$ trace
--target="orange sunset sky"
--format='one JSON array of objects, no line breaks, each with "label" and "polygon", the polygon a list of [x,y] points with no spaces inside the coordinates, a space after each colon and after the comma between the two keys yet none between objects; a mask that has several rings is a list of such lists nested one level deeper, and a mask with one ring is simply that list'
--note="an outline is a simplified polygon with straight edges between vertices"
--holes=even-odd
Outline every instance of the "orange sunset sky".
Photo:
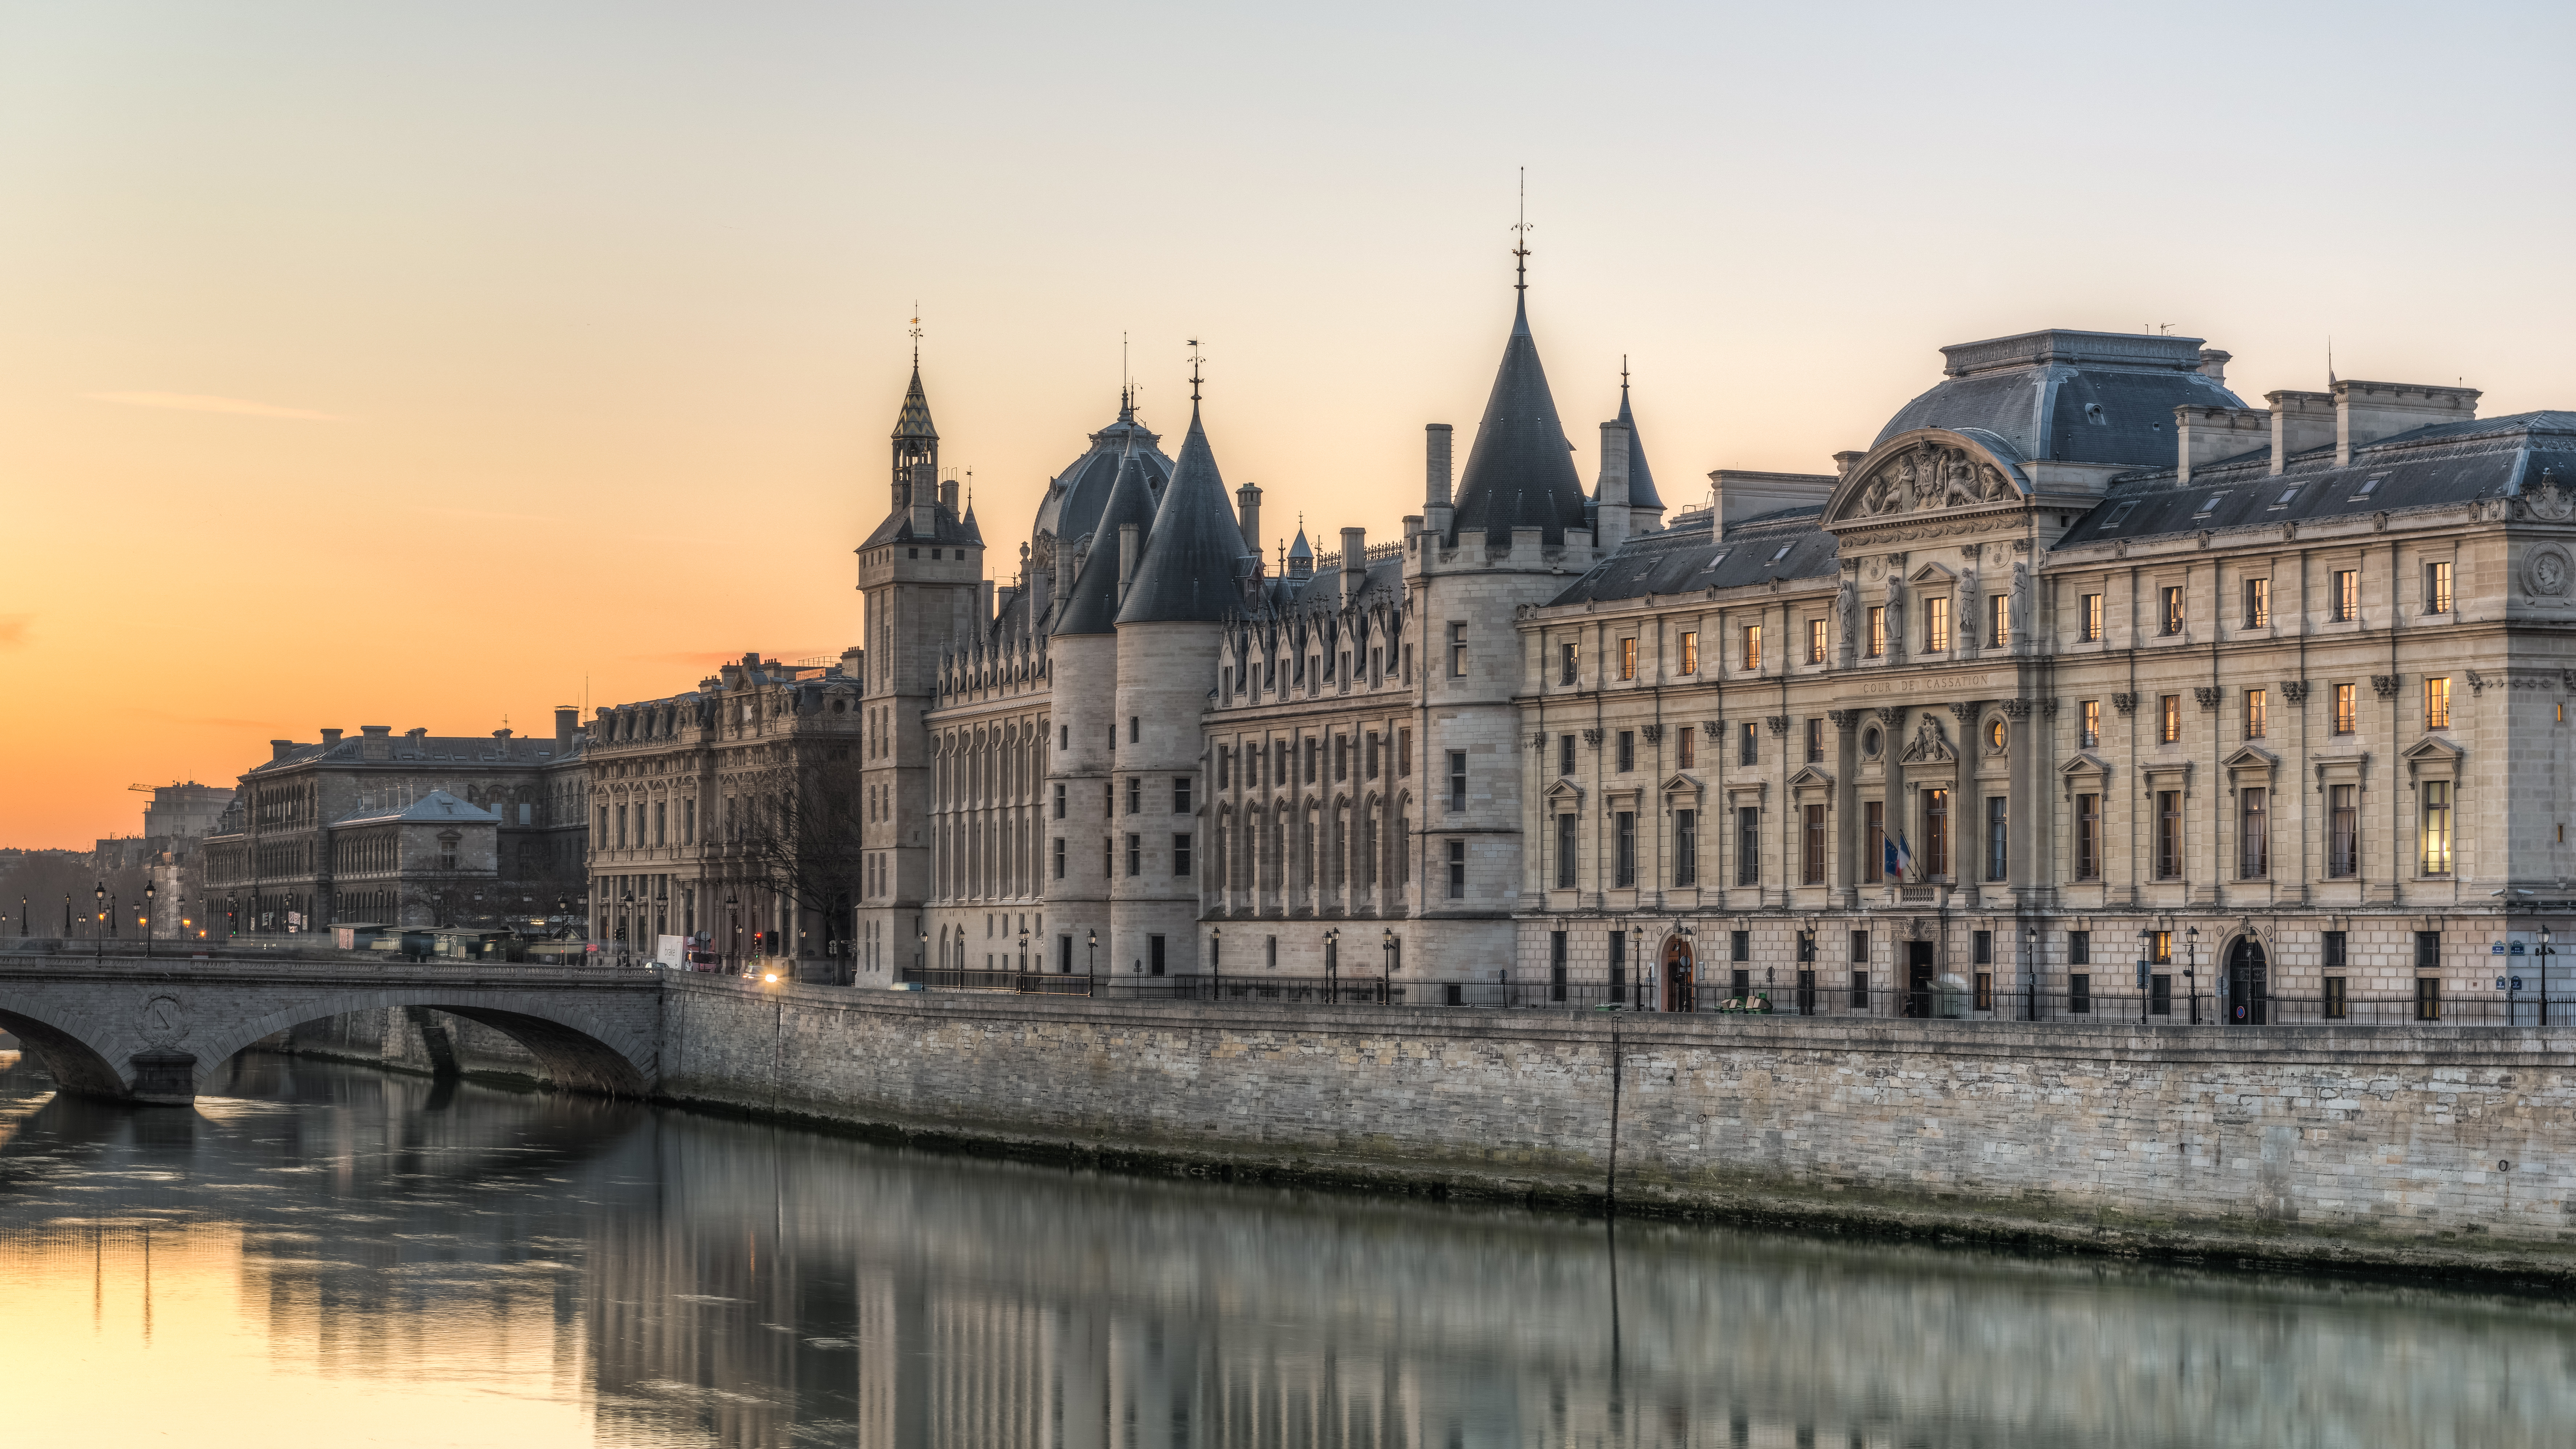
[{"label": "orange sunset sky", "polygon": [[75,846],[141,826],[135,783],[221,781],[323,726],[544,731],[553,705],[684,690],[723,655],[834,653],[860,636],[850,550],[886,509],[886,446],[918,304],[932,410],[1002,567],[1046,482],[1114,412],[1125,334],[1147,421],[1178,436],[1188,338],[1207,353],[1207,427],[1229,483],[1261,482],[1271,531],[1361,524],[1382,539],[1419,503],[1423,422],[1475,423],[1507,325],[1516,173],[1528,169],[1533,327],[1585,472],[1627,356],[1642,430],[1669,502],[1688,507],[1712,466],[1822,471],[1938,376],[1939,345],[2045,326],[2171,328],[2229,349],[2240,396],[2342,376],[2481,386],[2486,414],[2576,404],[2570,289],[2569,6],[1346,7],[144,3],[0,4],[0,679],[0,845]]}]

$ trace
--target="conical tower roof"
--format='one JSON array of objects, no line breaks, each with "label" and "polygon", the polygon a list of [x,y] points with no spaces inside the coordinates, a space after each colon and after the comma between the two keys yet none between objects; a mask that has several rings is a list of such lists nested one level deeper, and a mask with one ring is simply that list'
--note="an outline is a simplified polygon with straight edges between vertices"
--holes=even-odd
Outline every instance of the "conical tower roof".
[{"label": "conical tower roof", "polygon": [[1148,531],[1155,521],[1156,507],[1142,463],[1131,447],[1122,460],[1092,536],[1092,544],[1077,575],[1065,593],[1051,632],[1056,635],[1112,634],[1119,615],[1119,547],[1121,526],[1132,523]]},{"label": "conical tower roof", "polygon": [[1214,623],[1243,608],[1241,580],[1246,567],[1246,547],[1194,402],[1192,418],[1138,570],[1117,620],[1119,624],[1192,621]]},{"label": "conical tower roof", "polygon": [[1301,558],[1311,560],[1315,555],[1301,525],[1286,555],[1292,559]]},{"label": "conical tower roof", "polygon": [[935,441],[938,435],[932,421],[916,358],[908,388],[899,410],[897,422],[891,436],[897,441],[912,440]]},{"label": "conical tower roof", "polygon": [[1623,369],[1621,400],[1617,421],[1626,426],[1628,441],[1628,491],[1631,507],[1661,509],[1664,505],[1655,487],[1640,436],[1633,421]]},{"label": "conical tower roof", "polygon": [[1490,543],[1507,544],[1514,528],[1540,528],[1547,543],[1562,545],[1566,528],[1582,526],[1586,499],[1526,318],[1525,301],[1516,305],[1515,319],[1489,400],[1462,475],[1451,540],[1481,532]]}]

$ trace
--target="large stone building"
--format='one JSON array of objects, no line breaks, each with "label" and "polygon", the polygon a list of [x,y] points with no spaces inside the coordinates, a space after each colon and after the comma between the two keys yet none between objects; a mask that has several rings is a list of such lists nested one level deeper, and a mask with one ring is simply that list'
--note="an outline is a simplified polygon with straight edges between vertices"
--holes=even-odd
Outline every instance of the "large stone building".
[{"label": "large stone building", "polygon": [[2243,1022],[2364,1010],[2429,1015],[2488,1009],[2499,976],[2539,990],[2535,909],[2576,895],[2564,831],[2576,596],[2576,413],[2477,419],[2472,389],[2337,380],[2249,407],[2225,383],[2227,355],[2185,337],[2050,331],[1945,348],[1944,379],[1815,476],[1715,470],[1711,504],[1666,516],[1624,385],[1585,490],[1521,306],[1466,464],[1452,476],[1450,428],[1429,427],[1423,504],[1394,542],[1264,550],[1258,487],[1227,495],[1198,397],[1176,459],[1128,406],[1049,487],[1007,587],[986,578],[982,532],[940,477],[918,365],[894,436],[893,511],[859,550],[869,650],[856,659],[868,815],[857,914],[862,982],[924,965],[1113,974],[1382,975],[1457,999],[1604,1000],[1675,1010],[1763,994],[1780,1010],[1968,1013],[2213,1012]]},{"label": "large stone building", "polygon": [[440,737],[418,728],[396,737],[389,726],[365,726],[355,739],[326,728],[319,743],[272,741],[272,759],[247,772],[202,847],[203,871],[197,916],[237,935],[316,930],[337,924],[437,926],[578,913],[583,893],[583,823],[588,796],[577,710],[560,708],[552,738],[497,732],[487,737]]},{"label": "large stone building", "polygon": [[663,935],[686,936],[700,954],[731,962],[759,955],[845,961],[859,857],[859,655],[855,649],[838,661],[794,664],[749,653],[680,694],[601,709],[590,722],[585,758],[592,816],[587,867],[595,939],[646,951]]}]

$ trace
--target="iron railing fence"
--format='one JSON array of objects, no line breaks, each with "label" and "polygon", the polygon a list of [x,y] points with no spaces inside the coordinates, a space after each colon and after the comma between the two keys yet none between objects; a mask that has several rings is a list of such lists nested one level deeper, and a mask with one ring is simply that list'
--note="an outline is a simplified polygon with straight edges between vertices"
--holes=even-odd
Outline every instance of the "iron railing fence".
[{"label": "iron railing fence", "polygon": [[1859,985],[1818,970],[1814,980],[1736,984],[1730,981],[1673,988],[1644,981],[1521,979],[1428,982],[1399,975],[1301,976],[1268,972],[1151,976],[950,968],[904,968],[898,982],[932,990],[1000,991],[1134,1001],[1373,1005],[1576,1011],[1684,1012],[1705,1015],[1770,1015],[2168,1025],[2576,1025],[2576,996],[2492,995],[2241,997],[2121,986],[2080,992],[2001,985],[1917,988]]}]

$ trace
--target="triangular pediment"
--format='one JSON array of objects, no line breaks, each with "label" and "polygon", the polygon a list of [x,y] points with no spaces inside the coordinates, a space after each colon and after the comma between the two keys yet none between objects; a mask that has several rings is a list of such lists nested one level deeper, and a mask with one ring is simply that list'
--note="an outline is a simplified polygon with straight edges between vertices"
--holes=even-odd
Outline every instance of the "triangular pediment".
[{"label": "triangular pediment", "polygon": [[2100,755],[2088,750],[2079,750],[2060,769],[2060,774],[2067,777],[2088,776],[2107,777],[2110,767],[2107,761]]},{"label": "triangular pediment", "polygon": [[1668,795],[1688,793],[1694,794],[1702,791],[1703,787],[1702,782],[1687,773],[1675,773],[1661,787],[1661,793]]},{"label": "triangular pediment", "polygon": [[1544,798],[1552,802],[1559,802],[1567,804],[1580,804],[1584,794],[1582,788],[1568,780],[1560,779],[1549,787],[1544,793]]},{"label": "triangular pediment", "polygon": [[1787,783],[1792,791],[1808,788],[1830,789],[1834,783],[1833,776],[1813,765],[1803,766]]},{"label": "triangular pediment", "polygon": [[2464,757],[2465,750],[2443,736],[2428,734],[2402,752],[2400,758],[2417,765],[2455,762]]},{"label": "triangular pediment", "polygon": [[1936,562],[1926,562],[1907,577],[1910,584],[1921,585],[1944,586],[1955,584],[1958,579],[1957,573],[1949,568]]},{"label": "triangular pediment", "polygon": [[2268,750],[2248,743],[2226,757],[2222,763],[2225,769],[2277,769],[2280,759]]}]

